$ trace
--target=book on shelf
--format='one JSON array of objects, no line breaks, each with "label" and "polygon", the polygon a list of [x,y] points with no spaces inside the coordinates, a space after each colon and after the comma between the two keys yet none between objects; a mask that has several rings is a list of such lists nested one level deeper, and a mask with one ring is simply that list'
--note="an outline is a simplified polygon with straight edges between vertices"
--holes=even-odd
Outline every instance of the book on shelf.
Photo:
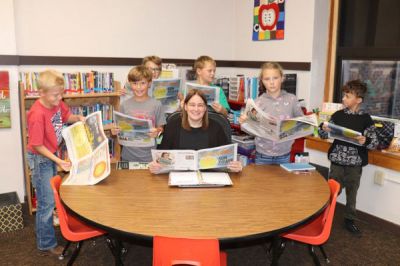
[{"label": "book on shelf", "polygon": [[152,121],[147,119],[136,118],[116,111],[112,114],[114,115],[114,123],[120,128],[120,132],[118,134],[118,143],[123,146],[140,147],[151,147],[155,145],[155,139],[150,137],[149,135],[151,128],[153,128]]},{"label": "book on shelf", "polygon": [[245,114],[247,115],[247,119],[241,126],[242,130],[249,134],[277,142],[281,142],[300,138],[314,133],[314,127],[318,126],[317,118],[315,114],[308,115],[292,118],[284,119],[280,119],[264,112],[256,105],[252,99],[247,99],[246,103]]},{"label": "book on shelf", "polygon": [[188,187],[215,187],[230,186],[233,184],[228,174],[224,172],[206,172],[195,171],[191,172],[169,172],[169,186]]},{"label": "book on shelf", "polygon": [[160,101],[164,108],[165,113],[172,113],[176,111],[179,107],[179,103],[178,94],[180,91],[181,83],[181,79],[156,79],[152,81],[151,87],[149,91],[149,96],[150,96]]},{"label": "book on shelf", "polygon": [[174,171],[193,171],[218,168],[226,168],[229,162],[237,160],[237,144],[231,144],[227,145],[195,151],[196,150],[152,150],[152,159],[161,165],[161,169],[159,173],[164,173]]},{"label": "book on shelf", "polygon": [[281,166],[281,167],[290,172],[296,172],[307,171],[311,171],[316,170],[316,167],[308,163],[284,163],[279,165]]},{"label": "book on shelf", "polygon": [[195,83],[191,83],[189,82],[185,84],[184,96],[185,98],[187,94],[190,90],[194,89],[202,91],[207,101],[207,104],[210,105],[215,102],[219,102],[219,93],[220,88],[215,86],[211,86],[201,85]]},{"label": "book on shelf", "polygon": [[328,122],[324,122],[324,125],[330,129],[328,133],[328,137],[334,139],[336,139],[350,143],[360,146],[363,146],[358,142],[357,138],[362,135],[360,132],[344,127]]},{"label": "book on shelf", "polygon": [[102,122],[100,110],[87,116],[84,122],[80,121],[75,123],[68,127],[62,130],[62,135],[65,141],[69,158],[72,164],[69,175],[63,183],[65,185],[94,185],[107,177],[110,173],[110,164],[109,145],[108,140],[104,132]]}]

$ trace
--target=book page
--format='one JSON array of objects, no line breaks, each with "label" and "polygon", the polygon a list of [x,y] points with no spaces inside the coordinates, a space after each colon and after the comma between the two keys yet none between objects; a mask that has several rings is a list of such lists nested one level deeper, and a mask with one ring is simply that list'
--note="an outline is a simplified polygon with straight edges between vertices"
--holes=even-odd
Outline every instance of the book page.
[{"label": "book page", "polygon": [[165,113],[170,113],[174,112],[178,109],[179,105],[178,93],[179,93],[181,85],[181,79],[154,79],[152,83],[149,93],[150,96],[160,101],[164,108]]},{"label": "book page", "polygon": [[196,186],[200,184],[198,174],[196,171],[191,171],[189,172],[170,172],[169,177],[169,185],[172,186]]},{"label": "book page", "polygon": [[155,138],[150,138],[148,134],[153,126],[151,120],[141,119],[129,116],[119,112],[114,111],[114,123],[120,128],[120,132],[118,134],[118,140],[119,144],[123,146],[138,147],[153,147],[155,144]]},{"label": "book page", "polygon": [[226,168],[229,162],[237,160],[237,143],[231,144],[212,148],[199,150],[197,151],[198,169],[203,169],[222,168]]},{"label": "book page", "polygon": [[214,186],[218,185],[223,186],[232,185],[232,182],[230,178],[228,173],[220,172],[201,172],[202,182],[202,184],[214,185]]},{"label": "book page", "polygon": [[356,138],[362,135],[361,133],[350,129],[327,122],[324,122],[324,125],[328,127],[330,130],[328,133],[328,137],[331,138],[341,140],[350,143],[360,146],[362,146],[358,141]]},{"label": "book page", "polygon": [[192,150],[158,150],[152,149],[152,159],[160,164],[163,167],[159,173],[164,173],[169,172],[173,170],[178,171],[197,170],[196,151]]},{"label": "book page", "polygon": [[219,102],[219,87],[209,86],[201,85],[194,83],[186,83],[184,96],[186,97],[187,93],[191,90],[194,89],[201,90],[205,96],[207,101],[207,104],[210,105],[215,102]]}]

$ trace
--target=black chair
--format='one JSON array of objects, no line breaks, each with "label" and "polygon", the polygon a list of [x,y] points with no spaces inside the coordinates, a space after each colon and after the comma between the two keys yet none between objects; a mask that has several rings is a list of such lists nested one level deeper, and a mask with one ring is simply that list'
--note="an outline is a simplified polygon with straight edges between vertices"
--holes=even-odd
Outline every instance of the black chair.
[{"label": "black chair", "polygon": [[[215,112],[209,111],[208,110],[208,115],[209,119],[214,121],[218,123],[222,127],[227,138],[229,143],[232,143],[232,136],[231,138],[232,133],[230,124],[227,118],[220,114]],[[167,123],[174,121],[180,117],[181,115],[181,111],[177,111],[175,112],[170,114],[167,118]]]}]

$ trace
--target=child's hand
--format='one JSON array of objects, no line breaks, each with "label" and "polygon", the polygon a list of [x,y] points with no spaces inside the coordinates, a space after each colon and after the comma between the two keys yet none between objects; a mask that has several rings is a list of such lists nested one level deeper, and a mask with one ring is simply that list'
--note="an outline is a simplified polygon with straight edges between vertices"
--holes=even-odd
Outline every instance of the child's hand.
[{"label": "child's hand", "polygon": [[81,115],[77,115],[77,120],[83,122],[85,121],[85,117]]},{"label": "child's hand", "polygon": [[364,145],[366,141],[366,137],[364,136],[360,136],[356,137],[356,139],[360,145]]},{"label": "child's hand", "polygon": [[72,164],[71,163],[71,162],[63,160],[60,159],[57,163],[57,165],[59,165],[63,170],[68,172],[70,169]]},{"label": "child's hand", "polygon": [[155,161],[151,161],[153,162],[149,163],[148,168],[149,169],[151,173],[156,174],[157,174],[161,171],[162,167],[163,166],[159,163]]},{"label": "child's hand", "polygon": [[123,96],[127,94],[127,89],[125,84],[120,90],[120,95]]},{"label": "child's hand", "polygon": [[224,109],[223,111],[224,108],[220,103],[214,102],[211,104],[211,107],[218,113],[223,113]]},{"label": "child's hand", "polygon": [[324,122],[322,126],[322,130],[326,132],[330,132],[331,130],[328,126],[326,122]]},{"label": "child's hand", "polygon": [[148,136],[152,138],[156,138],[158,136],[159,132],[160,131],[156,128],[151,128],[149,134],[148,132]]},{"label": "child's hand", "polygon": [[242,163],[239,161],[231,161],[230,163],[229,161],[227,168],[232,172],[238,172],[242,171],[243,167],[242,168]]},{"label": "child's hand", "polygon": [[116,134],[120,133],[120,128],[114,124],[112,124],[111,131],[112,136],[113,135],[118,135]]},{"label": "child's hand", "polygon": [[244,114],[241,114],[238,120],[240,124],[244,123],[248,118],[246,114],[242,113]]}]

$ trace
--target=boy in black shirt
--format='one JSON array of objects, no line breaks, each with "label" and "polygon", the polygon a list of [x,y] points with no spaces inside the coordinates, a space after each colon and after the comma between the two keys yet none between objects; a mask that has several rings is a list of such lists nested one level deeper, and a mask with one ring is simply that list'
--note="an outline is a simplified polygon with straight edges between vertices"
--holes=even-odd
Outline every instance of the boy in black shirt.
[{"label": "boy in black shirt", "polygon": [[[344,217],[344,225],[347,230],[357,236],[361,236],[361,232],[354,222],[356,218],[356,199],[362,173],[362,167],[368,164],[368,149],[373,149],[377,147],[378,141],[373,120],[361,107],[362,102],[367,90],[366,84],[357,79],[346,83],[342,88],[343,96],[342,101],[345,108],[338,111],[333,114],[329,122],[344,127],[363,133],[356,139],[361,146],[335,139],[328,152],[328,158],[331,162],[329,177],[334,179],[340,183],[341,189],[346,188],[346,205]],[[327,138],[330,129],[325,125],[322,125],[319,131],[321,138]]]}]

